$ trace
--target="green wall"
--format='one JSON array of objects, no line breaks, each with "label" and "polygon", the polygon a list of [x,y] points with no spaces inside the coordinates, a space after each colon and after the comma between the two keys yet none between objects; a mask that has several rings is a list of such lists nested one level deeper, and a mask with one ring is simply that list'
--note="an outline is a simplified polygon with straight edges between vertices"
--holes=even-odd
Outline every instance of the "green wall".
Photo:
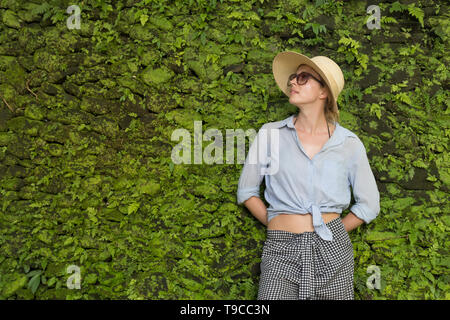
[{"label": "green wall", "polygon": [[[381,195],[381,213],[373,222],[350,233],[355,255],[355,299],[449,299],[449,151],[449,49],[449,10],[447,1],[346,1],[186,0],[182,1],[146,0],[98,0],[81,2],[81,30],[66,27],[68,1],[28,1],[0,0],[0,299],[256,299],[260,257],[266,229],[242,206],[236,205],[236,190],[242,164],[173,164],[171,150],[179,142],[170,140],[174,129],[185,128],[193,133],[194,120],[202,120],[203,131],[215,127],[225,136],[226,129],[258,129],[266,122],[284,119],[297,110],[275,84],[271,68],[274,55],[283,50],[296,50],[309,56],[324,55],[336,61],[343,70],[346,84],[339,98],[340,124],[356,133],[365,144]],[[369,289],[366,285],[368,266],[377,265],[381,272],[381,289]],[[366,8],[373,3],[380,7],[380,29],[368,29]],[[69,265],[80,267],[81,289],[68,289]]]}]

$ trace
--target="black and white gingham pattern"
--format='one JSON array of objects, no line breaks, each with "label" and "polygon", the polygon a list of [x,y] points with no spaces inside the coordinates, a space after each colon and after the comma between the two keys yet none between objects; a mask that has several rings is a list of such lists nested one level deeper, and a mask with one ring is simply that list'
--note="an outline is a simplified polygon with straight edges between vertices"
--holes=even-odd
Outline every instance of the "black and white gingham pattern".
[{"label": "black and white gingham pattern", "polygon": [[333,241],[327,241],[321,238],[314,232],[295,233],[279,230],[267,230],[267,237],[263,249],[261,265],[261,272],[258,295],[258,300],[278,300],[285,299],[289,300],[306,299],[335,300],[354,300],[353,277],[354,268],[352,243],[340,217],[326,224],[333,234]]}]

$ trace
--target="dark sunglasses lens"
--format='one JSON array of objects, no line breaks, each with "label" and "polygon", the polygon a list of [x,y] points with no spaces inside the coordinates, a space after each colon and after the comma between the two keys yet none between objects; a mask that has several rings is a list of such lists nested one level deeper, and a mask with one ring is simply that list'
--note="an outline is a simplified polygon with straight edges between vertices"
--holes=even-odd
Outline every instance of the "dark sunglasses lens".
[{"label": "dark sunglasses lens", "polygon": [[306,83],[310,75],[311,74],[305,73],[307,72],[303,72],[299,74],[298,81],[299,84],[303,84]]},{"label": "dark sunglasses lens", "polygon": [[301,72],[300,74],[291,74],[289,77],[288,81],[288,85],[290,85],[291,81],[296,78],[297,79],[296,81],[298,85],[300,85],[305,84],[309,77],[311,75],[305,72]]},{"label": "dark sunglasses lens", "polygon": [[291,74],[288,79],[288,86],[292,85],[291,84],[291,82],[295,77],[296,79],[296,74]]},{"label": "dark sunglasses lens", "polygon": [[[298,85],[302,85],[305,84],[312,75],[306,72],[302,72],[299,74],[291,74],[288,79],[288,86],[290,86],[293,79],[297,78],[297,83]],[[321,84],[322,82],[318,80]]]}]

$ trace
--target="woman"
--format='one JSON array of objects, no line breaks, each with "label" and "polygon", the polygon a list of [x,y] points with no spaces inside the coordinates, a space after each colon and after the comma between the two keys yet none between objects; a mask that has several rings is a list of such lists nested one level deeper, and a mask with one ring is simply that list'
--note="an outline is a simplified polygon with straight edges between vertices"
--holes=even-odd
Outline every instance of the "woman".
[{"label": "woman", "polygon": [[[370,223],[380,212],[379,193],[375,179],[370,167],[364,145],[355,134],[338,123],[339,118],[337,99],[344,86],[344,78],[341,70],[335,62],[325,56],[317,56],[311,59],[299,53],[287,51],[278,54],[273,61],[273,72],[276,83],[289,98],[289,102],[299,108],[299,113],[283,120],[264,124],[253,141],[240,176],[237,195],[239,205],[243,203],[256,218],[267,227],[267,237],[263,248],[258,299],[354,299],[353,280],[353,248],[348,233],[363,223]],[[270,204],[268,209],[259,197],[260,185],[264,177],[266,182],[265,199]],[[351,186],[355,201],[347,215],[341,220],[340,213],[348,207],[351,199]]]}]

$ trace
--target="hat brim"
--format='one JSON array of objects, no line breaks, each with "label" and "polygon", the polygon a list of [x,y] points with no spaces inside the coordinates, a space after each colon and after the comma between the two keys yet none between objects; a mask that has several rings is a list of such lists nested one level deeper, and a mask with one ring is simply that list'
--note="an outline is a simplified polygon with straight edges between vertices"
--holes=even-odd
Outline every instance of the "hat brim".
[{"label": "hat brim", "polygon": [[312,60],[308,57],[302,54],[296,52],[290,51],[285,51],[277,54],[273,61],[272,67],[274,78],[278,86],[281,90],[286,96],[290,97],[289,89],[287,85],[288,79],[291,74],[296,73],[297,69],[300,64],[304,64],[310,66],[313,70],[317,72],[325,82],[328,88],[329,93],[331,96],[331,100],[333,104],[333,108],[337,109],[337,105],[336,98],[332,92],[330,82],[328,78],[318,65]]}]

